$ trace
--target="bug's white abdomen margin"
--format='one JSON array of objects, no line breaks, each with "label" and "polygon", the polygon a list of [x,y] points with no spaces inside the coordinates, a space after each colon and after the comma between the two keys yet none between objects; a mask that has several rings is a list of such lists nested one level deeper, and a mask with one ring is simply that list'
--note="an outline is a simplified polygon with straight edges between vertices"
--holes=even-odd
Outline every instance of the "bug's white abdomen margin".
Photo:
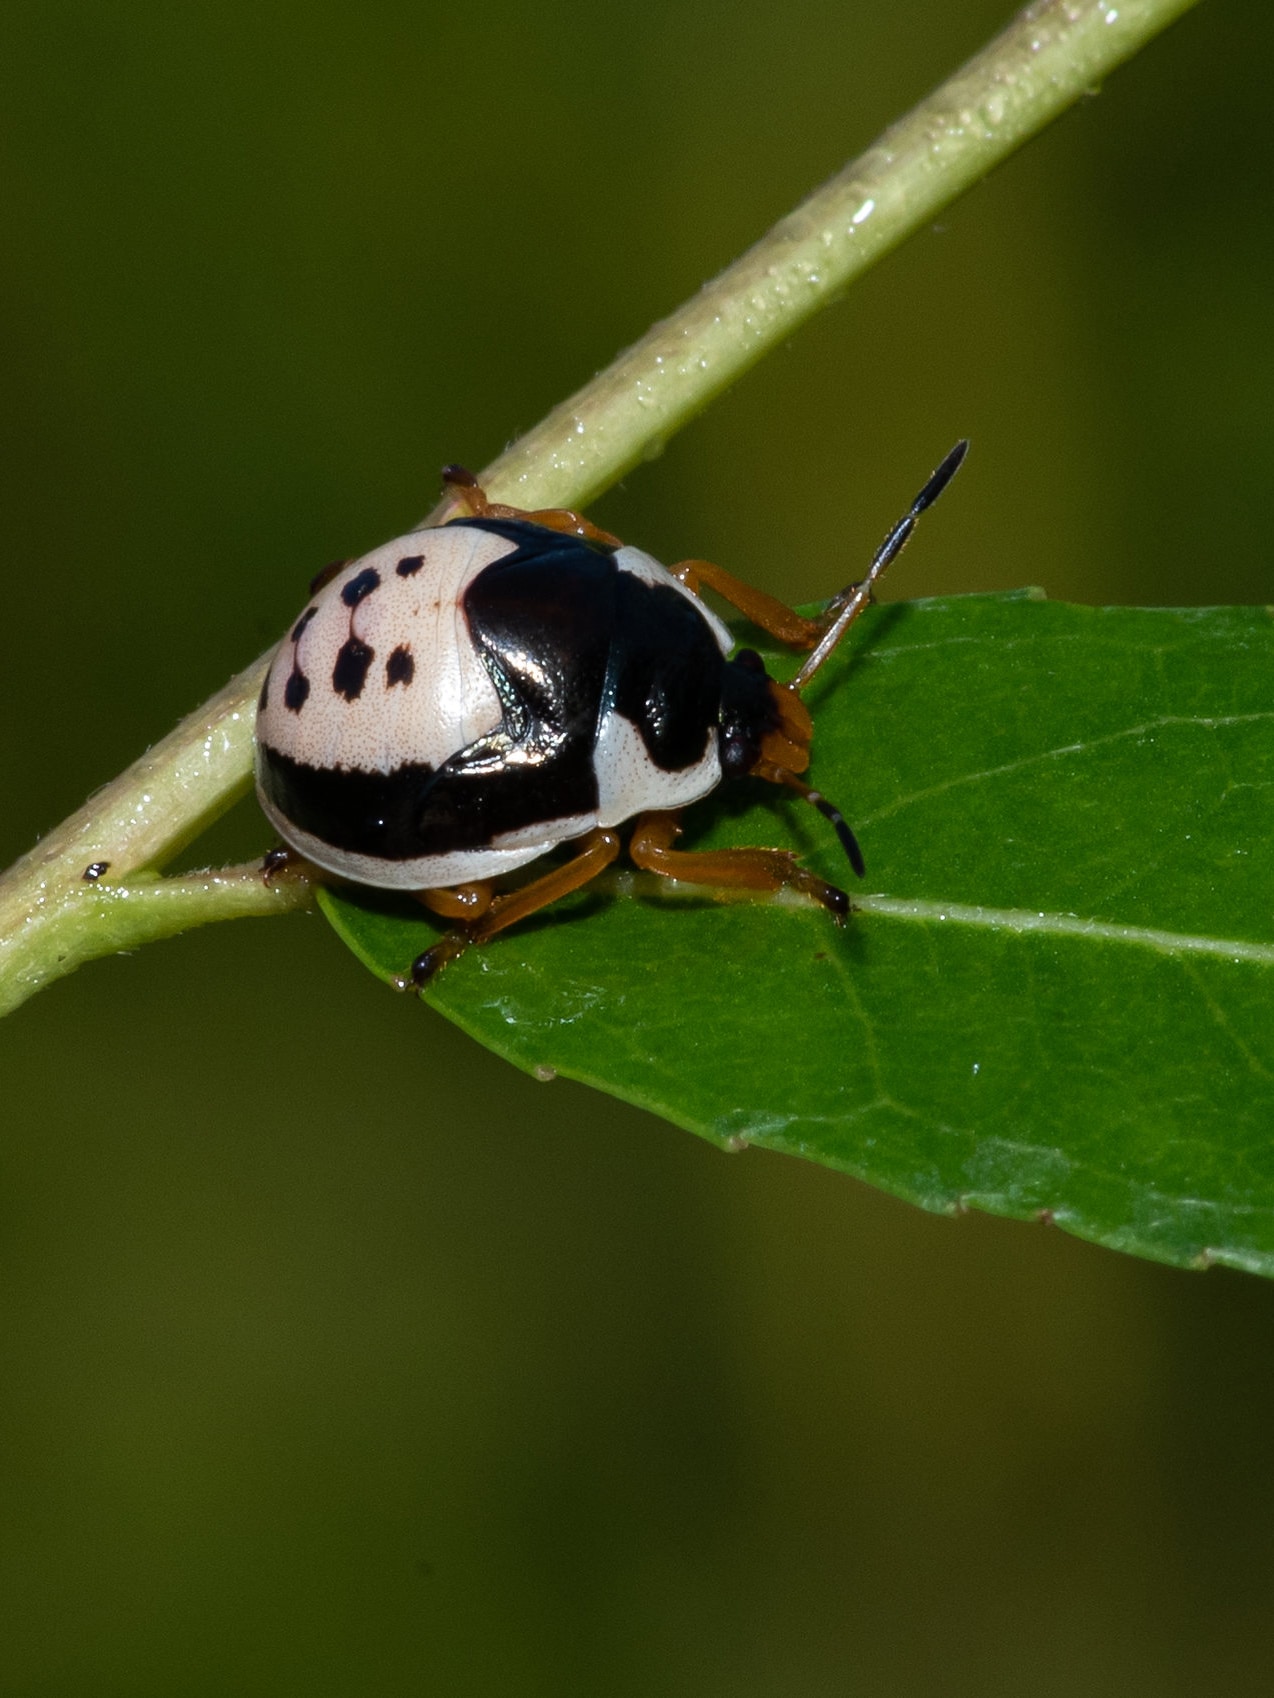
[{"label": "bug's white abdomen margin", "polygon": [[650,761],[640,731],[633,722],[615,711],[602,716],[595,748],[599,798],[597,824],[606,827],[616,826],[646,811],[668,811],[701,799],[715,789],[722,777],[715,728],[707,734],[703,757],[695,764],[673,772],[664,772]]},{"label": "bug's white abdomen margin", "polygon": [[533,840],[520,845],[477,850],[469,849],[396,861],[338,848],[296,826],[261,797],[263,810],[281,836],[300,854],[327,872],[372,888],[413,891],[445,888],[500,876],[518,870],[562,843],[583,835],[596,824],[595,818],[568,825],[563,835],[536,833]]}]

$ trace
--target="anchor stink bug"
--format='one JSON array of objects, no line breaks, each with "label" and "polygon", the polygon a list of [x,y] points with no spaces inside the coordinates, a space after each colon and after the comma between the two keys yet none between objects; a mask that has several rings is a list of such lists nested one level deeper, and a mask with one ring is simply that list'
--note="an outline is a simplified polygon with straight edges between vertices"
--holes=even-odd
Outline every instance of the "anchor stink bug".
[{"label": "anchor stink bug", "polygon": [[[523,511],[489,501],[472,475],[452,466],[443,475],[458,515],[440,526],[409,533],[317,579],[313,595],[272,659],[258,706],[255,773],[261,806],[291,852],[341,880],[410,892],[454,926],[415,961],[407,982],[421,986],[452,958],[591,880],[616,859],[629,821],[628,858],[644,871],[691,883],[766,894],[791,887],[844,922],[850,907],[847,893],[805,869],[790,850],[755,847],[689,853],[676,848],[680,811],[724,782],[750,775],[793,790],[830,821],[856,874],[864,872],[858,843],[838,809],[805,781],[814,727],[801,695],[871,597],[873,586],[957,471],[968,449],[962,441],[945,458],[880,546],[866,574],[810,620],[709,562],[689,560],[668,568],[567,510]],[[791,683],[776,682],[753,649],[739,647],[699,594],[710,589],[778,641],[809,653]],[[571,858],[516,888],[498,893],[494,883],[564,844]]]}]

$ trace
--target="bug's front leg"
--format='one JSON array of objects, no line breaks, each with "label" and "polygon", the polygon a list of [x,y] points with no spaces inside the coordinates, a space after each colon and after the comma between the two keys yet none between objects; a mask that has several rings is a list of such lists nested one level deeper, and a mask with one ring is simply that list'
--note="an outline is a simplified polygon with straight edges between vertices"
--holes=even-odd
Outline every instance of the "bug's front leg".
[{"label": "bug's front leg", "polygon": [[679,851],[672,847],[680,833],[679,815],[673,812],[652,812],[638,818],[629,843],[629,855],[636,867],[671,879],[709,886],[749,890],[759,893],[774,893],[783,888],[797,890],[828,910],[839,925],[844,923],[852,907],[847,893],[806,870],[791,851],[762,848],[744,848],[699,852]]},{"label": "bug's front leg", "polygon": [[721,567],[707,561],[692,559],[673,564],[668,570],[688,589],[698,595],[703,587],[711,589],[763,631],[788,646],[806,650],[813,649],[826,629],[826,619],[808,619],[766,592],[745,583]]}]

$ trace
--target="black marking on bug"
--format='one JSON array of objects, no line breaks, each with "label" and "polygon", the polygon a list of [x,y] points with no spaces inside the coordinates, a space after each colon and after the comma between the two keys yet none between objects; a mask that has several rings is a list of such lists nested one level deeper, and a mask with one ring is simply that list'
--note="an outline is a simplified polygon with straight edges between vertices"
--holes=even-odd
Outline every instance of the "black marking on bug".
[{"label": "black marking on bug", "polygon": [[380,586],[381,580],[379,573],[373,567],[367,567],[358,573],[341,589],[341,600],[347,607],[352,609],[356,607]]},{"label": "black marking on bug", "polygon": [[420,571],[424,563],[424,554],[401,558],[398,562],[395,569],[398,576],[405,578],[414,575]]},{"label": "black marking on bug", "polygon": [[[515,545],[511,552],[476,574],[461,599],[466,622],[505,710],[500,730],[446,765],[457,774],[462,760],[485,770],[502,763],[501,784],[489,800],[493,834],[592,812],[599,802],[594,750],[603,716],[616,711],[637,726],[650,761],[663,772],[679,772],[702,761],[720,721],[729,668],[708,621],[691,600],[670,584],[650,584],[617,566],[614,546],[565,535],[517,519],[456,521],[498,534]],[[768,724],[773,717],[766,678],[741,672],[737,694]],[[756,729],[748,748],[758,747],[762,730]]]},{"label": "black marking on bug", "polygon": [[481,806],[489,823],[486,837],[553,820],[592,813],[598,805],[598,784],[593,755],[614,638],[617,570],[611,549],[519,520],[457,521],[497,534],[515,545],[510,552],[476,574],[461,599],[471,637],[499,696],[505,714],[498,730],[446,763],[457,781],[456,798],[476,794],[477,778],[498,763],[503,769]]},{"label": "black marking on bug", "polygon": [[637,725],[650,761],[664,772],[679,772],[703,759],[709,735],[720,719],[726,662],[710,626],[686,596],[667,584],[650,585],[630,572],[617,572],[615,619],[604,704]]},{"label": "black marking on bug", "polygon": [[386,688],[400,684],[407,686],[413,681],[415,668],[414,661],[407,645],[400,645],[391,652],[386,664]]},{"label": "black marking on bug", "polygon": [[316,606],[312,605],[304,610],[291,631],[290,638],[293,643],[297,643],[318,611]]},{"label": "black marking on bug", "polygon": [[305,703],[310,692],[310,682],[307,676],[298,670],[294,670],[289,676],[284,691],[284,705],[291,712],[299,714]]},{"label": "black marking on bug", "polygon": [[[612,549],[516,520],[456,521],[501,535],[515,547],[476,575],[461,599],[467,624],[505,710],[500,726],[435,769],[421,763],[405,763],[390,773],[312,767],[262,743],[261,787],[284,819],[335,848],[391,861],[486,848],[510,832],[541,825],[551,837],[554,822],[595,814],[599,797],[593,753],[615,632],[617,572]],[[343,650],[367,651],[353,637]]]},{"label": "black marking on bug", "polygon": [[407,860],[423,853],[418,828],[423,797],[434,772],[426,763],[407,763],[388,774],[345,769],[317,767],[298,761],[267,744],[261,744],[261,784],[270,801],[291,824],[337,849],[373,855],[388,860]]},{"label": "black marking on bug", "polygon": [[753,649],[741,647],[724,666],[721,677],[718,750],[723,778],[745,777],[759,757],[763,740],[768,733],[778,728],[780,721],[777,705],[770,689],[770,680],[761,656]]},{"label": "black marking on bug", "polygon": [[269,673],[263,681],[263,683],[258,698],[258,713],[264,713],[268,707],[269,695]]},{"label": "black marking on bug", "polygon": [[549,836],[555,820],[586,814],[597,807],[596,784],[590,773],[581,794],[562,783],[564,772],[540,766],[504,767],[490,758],[490,746],[463,751],[436,771],[425,763],[405,763],[389,773],[309,766],[262,742],[259,777],[263,793],[291,824],[336,849],[393,862],[488,847],[504,833],[526,823],[543,823]]},{"label": "black marking on bug", "polygon": [[764,736],[778,728],[780,721],[777,705],[771,692],[769,679],[759,655],[752,650],[743,649],[722,668],[719,716],[719,756],[724,778],[745,777],[759,757]]},{"label": "black marking on bug", "polygon": [[81,876],[84,882],[95,883],[108,871],[111,863],[104,860],[98,860],[89,864],[84,870]]},{"label": "black marking on bug", "polygon": [[[528,738],[554,739],[559,762],[591,763],[593,742],[603,713],[618,712],[637,726],[651,762],[665,772],[679,772],[703,759],[710,735],[725,715],[747,728],[744,771],[756,759],[761,737],[777,723],[763,666],[754,655],[737,668],[725,660],[709,623],[691,600],[670,584],[653,584],[616,566],[614,546],[552,532],[525,520],[455,520],[502,536],[517,545],[514,551],[477,574],[462,597],[467,622],[507,711],[505,726],[521,749]],[[529,729],[523,733],[510,720],[519,708]]]},{"label": "black marking on bug", "polygon": [[353,701],[361,695],[374,654],[374,649],[352,634],[338,651],[332,673],[332,688],[348,701]]}]

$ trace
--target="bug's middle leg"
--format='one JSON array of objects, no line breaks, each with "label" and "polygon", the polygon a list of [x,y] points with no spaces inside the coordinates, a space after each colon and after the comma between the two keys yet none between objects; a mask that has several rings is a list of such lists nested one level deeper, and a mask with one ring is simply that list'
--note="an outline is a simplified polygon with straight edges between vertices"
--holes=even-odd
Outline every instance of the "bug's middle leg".
[{"label": "bug's middle leg", "polygon": [[[494,895],[490,883],[418,892],[419,899],[437,912],[461,919],[460,927],[446,934],[414,961],[408,983],[420,989],[445,965],[472,944],[484,942],[498,932],[590,882],[616,859],[621,843],[617,832],[599,827],[582,839],[580,853],[545,875],[507,894]],[[481,905],[471,918],[465,917],[463,892],[478,892]]]},{"label": "bug's middle leg", "polygon": [[839,925],[844,923],[850,909],[848,894],[805,869],[791,851],[763,848],[742,848],[700,852],[677,851],[673,846],[680,833],[679,815],[674,812],[655,812],[641,816],[635,824],[629,846],[629,856],[638,868],[669,878],[697,884],[772,893],[784,888],[797,890],[828,910]]}]

